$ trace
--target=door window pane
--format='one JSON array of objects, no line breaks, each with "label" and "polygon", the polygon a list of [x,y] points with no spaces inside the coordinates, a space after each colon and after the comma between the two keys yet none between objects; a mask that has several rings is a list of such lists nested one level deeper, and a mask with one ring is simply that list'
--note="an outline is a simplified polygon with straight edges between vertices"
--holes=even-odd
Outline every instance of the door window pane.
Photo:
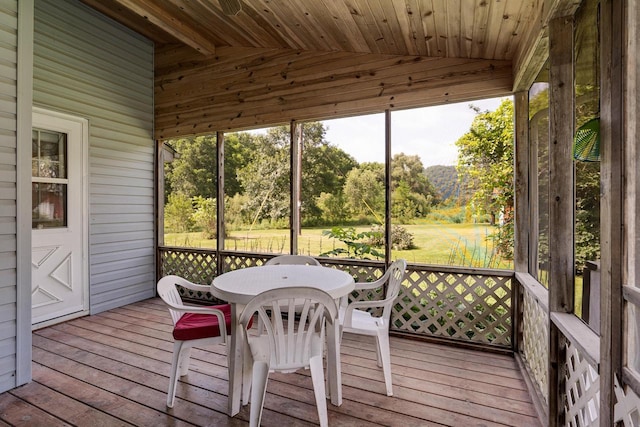
[{"label": "door window pane", "polygon": [[41,130],[33,130],[32,155],[32,176],[44,178],[67,178],[66,165],[67,135],[63,133],[53,132]]},{"label": "door window pane", "polygon": [[37,229],[63,227],[67,227],[67,214],[66,210],[67,200],[67,184],[40,183],[34,182],[32,185],[32,228]]},{"label": "door window pane", "polygon": [[67,167],[67,134],[58,132],[34,129],[32,133],[32,228],[37,229],[63,227],[67,227],[67,188],[68,184]]}]

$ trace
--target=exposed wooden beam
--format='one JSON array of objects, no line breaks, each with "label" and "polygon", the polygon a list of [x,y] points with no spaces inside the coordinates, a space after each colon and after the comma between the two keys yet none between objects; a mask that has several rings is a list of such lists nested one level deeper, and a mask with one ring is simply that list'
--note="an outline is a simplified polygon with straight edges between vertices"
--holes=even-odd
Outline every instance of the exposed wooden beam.
[{"label": "exposed wooden beam", "polygon": [[521,41],[513,59],[514,79],[514,83],[513,92],[528,90],[549,56],[548,36],[548,25],[550,20],[555,17],[567,16],[571,16],[581,3],[581,0],[550,0],[548,1],[541,1],[537,3],[538,8],[531,11],[534,15],[531,25],[528,26],[528,31]]},{"label": "exposed wooden beam", "polygon": [[151,0],[115,0],[119,5],[140,16],[162,29],[180,41],[205,55],[211,55],[215,53],[215,45],[204,35],[187,24],[177,16],[175,12],[168,11],[163,7],[163,3]]}]

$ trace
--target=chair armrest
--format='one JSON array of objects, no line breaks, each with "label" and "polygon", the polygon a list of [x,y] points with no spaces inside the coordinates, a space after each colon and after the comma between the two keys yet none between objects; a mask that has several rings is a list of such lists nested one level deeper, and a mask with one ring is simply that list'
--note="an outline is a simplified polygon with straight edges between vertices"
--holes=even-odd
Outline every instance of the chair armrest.
[{"label": "chair armrest", "polygon": [[383,276],[376,280],[372,282],[357,282],[356,281],[354,290],[368,290],[380,288],[384,286],[388,279],[388,275],[386,272]]},{"label": "chair armrest", "polygon": [[194,291],[198,291],[208,293],[210,292],[211,287],[207,285],[202,285],[193,283],[184,279],[184,280],[179,282],[178,284],[183,287],[190,290]]},{"label": "chair armrest", "polygon": [[[224,313],[219,309],[213,306],[188,306],[180,304],[176,304],[165,301],[169,306],[173,310],[182,313],[190,313],[214,315],[218,318],[218,325],[222,328],[223,326],[226,330],[226,322]],[[224,339],[226,343],[226,333]]]}]

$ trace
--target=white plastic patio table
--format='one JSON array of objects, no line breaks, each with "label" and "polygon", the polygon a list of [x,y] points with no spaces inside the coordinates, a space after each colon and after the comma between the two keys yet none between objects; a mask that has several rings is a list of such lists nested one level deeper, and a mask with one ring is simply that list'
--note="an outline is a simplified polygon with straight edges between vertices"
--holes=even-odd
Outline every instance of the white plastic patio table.
[{"label": "white plastic patio table", "polygon": [[[230,342],[229,373],[229,400],[228,415],[233,416],[239,412],[242,397],[243,361],[243,346],[241,332],[237,321],[245,305],[255,296],[262,292],[277,288],[303,286],[315,287],[326,292],[337,301],[354,290],[355,284],[352,276],[345,272],[332,268],[304,265],[269,265],[235,270],[216,277],[211,284],[211,293],[218,298],[230,302],[232,310],[232,329]],[[342,405],[341,373],[339,339],[339,324],[335,321],[334,328],[327,327],[327,365],[331,403],[337,406]],[[244,396],[246,405],[248,394],[245,390]]]}]

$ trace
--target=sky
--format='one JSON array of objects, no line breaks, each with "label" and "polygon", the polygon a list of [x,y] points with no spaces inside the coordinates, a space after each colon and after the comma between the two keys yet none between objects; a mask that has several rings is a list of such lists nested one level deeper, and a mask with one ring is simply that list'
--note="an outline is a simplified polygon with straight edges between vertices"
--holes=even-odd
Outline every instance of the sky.
[{"label": "sky", "polygon": [[[402,152],[408,155],[418,155],[425,167],[436,165],[455,165],[457,161],[457,149],[454,142],[468,131],[476,113],[468,106],[473,105],[483,110],[495,110],[503,98],[491,99],[400,111],[393,111],[391,115],[392,129],[391,127],[392,155]],[[384,113],[350,118],[323,121],[327,130],[325,138],[351,155],[359,162],[384,162]]]}]

